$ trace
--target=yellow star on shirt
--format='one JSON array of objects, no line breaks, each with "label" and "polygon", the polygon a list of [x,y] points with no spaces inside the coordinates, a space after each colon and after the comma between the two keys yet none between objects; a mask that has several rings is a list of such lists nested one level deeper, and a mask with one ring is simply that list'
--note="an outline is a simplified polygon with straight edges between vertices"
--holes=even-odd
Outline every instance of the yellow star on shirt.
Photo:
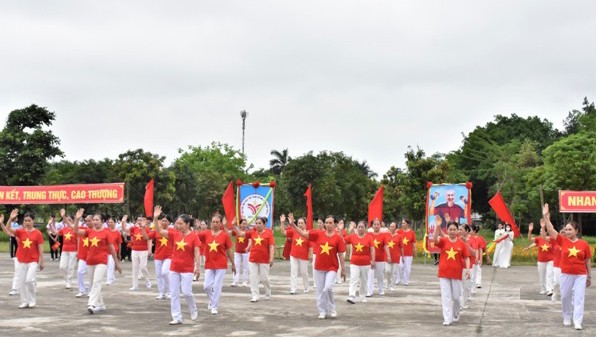
[{"label": "yellow star on shirt", "polygon": [[244,243],[245,239],[244,237],[238,237],[237,240],[238,243]]},{"label": "yellow star on shirt", "polygon": [[355,244],[356,252],[363,252],[364,245],[361,244],[361,243],[358,243],[356,246]]},{"label": "yellow star on shirt", "polygon": [[261,245],[261,242],[264,240],[261,238],[262,237],[258,235],[258,236],[259,237],[254,239],[255,243],[255,245]]},{"label": "yellow star on shirt", "polygon": [[376,238],[374,241],[375,248],[378,249],[378,245],[382,242],[379,242]]},{"label": "yellow star on shirt", "polygon": [[141,233],[138,233],[134,235],[136,241],[138,241],[142,239],[142,237]]},{"label": "yellow star on shirt", "polygon": [[302,245],[304,241],[302,238],[298,238],[296,239],[295,239],[297,247],[298,246],[302,246]]},{"label": "yellow star on shirt", "polygon": [[319,254],[327,253],[325,254],[330,255],[330,250],[334,247],[329,246],[328,242],[327,241],[324,245],[320,245],[321,247],[321,253]]},{"label": "yellow star on shirt", "polygon": [[184,251],[187,244],[183,238],[181,241],[177,242],[175,242],[177,246],[177,249],[175,250],[180,250]]},{"label": "yellow star on shirt", "polygon": [[159,239],[160,243],[160,246],[167,246],[168,243],[168,239],[164,237],[163,237]]},{"label": "yellow star on shirt", "polygon": [[410,242],[408,240],[405,236],[405,238],[403,238],[403,244],[406,245]]},{"label": "yellow star on shirt", "polygon": [[94,236],[94,238],[90,240],[92,244],[91,246],[99,247],[98,246],[98,242],[101,240],[99,239],[98,238]]},{"label": "yellow star on shirt", "polygon": [[28,239],[30,238],[27,238],[27,239],[23,241],[23,244],[24,248],[28,248],[31,249],[31,245],[33,242]]},{"label": "yellow star on shirt", "polygon": [[88,239],[87,237],[83,239],[83,244],[85,247],[89,247],[89,237]]},{"label": "yellow star on shirt", "polygon": [[212,243],[208,244],[210,247],[210,252],[212,251],[217,252],[217,248],[219,244],[214,241],[216,240],[213,240]]},{"label": "yellow star on shirt", "polygon": [[571,256],[576,257],[578,253],[579,252],[581,251],[577,249],[576,249],[575,245],[573,248],[569,248],[569,253],[568,257],[573,257]]},{"label": "yellow star on shirt", "polygon": [[395,244],[394,241],[391,240],[388,244],[389,248],[393,248]]},{"label": "yellow star on shirt", "polygon": [[454,250],[452,246],[451,249],[447,251],[444,252],[446,252],[448,256],[447,255],[447,260],[450,259],[452,259],[456,261],[455,255],[459,252],[455,251]]},{"label": "yellow star on shirt", "polygon": [[69,240],[70,242],[72,235],[69,231],[68,233],[64,234],[64,236],[65,240]]},{"label": "yellow star on shirt", "polygon": [[547,244],[543,244],[541,247],[542,251],[547,252],[548,252],[549,246]]}]

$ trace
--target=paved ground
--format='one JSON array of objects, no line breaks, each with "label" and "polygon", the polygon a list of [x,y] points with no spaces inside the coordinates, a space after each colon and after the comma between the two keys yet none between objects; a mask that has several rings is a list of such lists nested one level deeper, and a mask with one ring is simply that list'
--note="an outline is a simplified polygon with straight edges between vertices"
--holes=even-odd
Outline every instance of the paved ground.
[{"label": "paved ground", "polygon": [[[463,310],[460,322],[447,327],[442,325],[439,286],[434,265],[414,265],[411,284],[384,296],[373,296],[367,303],[351,305],[345,302],[348,292],[348,282],[335,286],[338,319],[318,320],[313,287],[309,294],[288,295],[289,262],[280,261],[275,263],[270,276],[273,288],[273,300],[250,303],[249,288],[230,288],[231,275],[227,274],[219,314],[212,317],[207,310],[207,299],[200,282],[194,282],[193,289],[201,313],[197,321],[191,321],[184,302],[184,325],[168,326],[170,319],[170,301],[156,301],[156,288],[133,292],[127,291],[131,283],[131,263],[124,263],[124,272],[113,286],[104,286],[103,293],[108,311],[91,316],[86,310],[87,300],[75,298],[76,290],[66,290],[61,276],[58,272],[58,262],[46,261],[47,267],[42,273],[38,272],[38,305],[32,309],[17,310],[18,297],[8,295],[12,278],[12,262],[7,256],[0,259],[0,327],[2,336],[189,336],[435,336],[596,336],[596,293],[595,285],[586,290],[584,328],[581,332],[562,325],[560,302],[554,303],[547,297],[538,294],[537,269],[531,266],[513,267],[509,269],[495,269],[489,266],[483,267],[483,288],[477,289],[469,309]],[[154,273],[152,261],[149,272]],[[593,271],[593,283],[597,279]]]}]

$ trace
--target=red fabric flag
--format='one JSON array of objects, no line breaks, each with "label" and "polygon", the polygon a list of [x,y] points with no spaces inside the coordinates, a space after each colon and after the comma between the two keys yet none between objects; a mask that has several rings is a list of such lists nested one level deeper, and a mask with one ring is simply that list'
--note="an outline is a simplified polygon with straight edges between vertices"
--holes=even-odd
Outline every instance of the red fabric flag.
[{"label": "red fabric flag", "polygon": [[312,230],[313,228],[313,216],[312,199],[311,184],[309,184],[307,189],[304,195],[306,198],[307,213],[306,230]]},{"label": "red fabric flag", "polygon": [[236,207],[234,195],[233,183],[234,182],[230,181],[228,186],[222,197],[222,202],[227,222],[229,230],[231,227],[231,223],[236,217]]},{"label": "red fabric flag", "polygon": [[499,219],[511,225],[514,232],[514,237],[519,237],[520,233],[519,229],[515,222],[515,221],[506,205],[502,196],[499,191],[489,200],[489,204],[496,213]]},{"label": "red fabric flag", "polygon": [[144,197],[144,206],[146,214],[146,217],[151,218],[153,218],[153,212],[154,190],[154,179],[152,178],[148,183],[146,186],[146,189]]},{"label": "red fabric flag", "polygon": [[380,186],[374,197],[370,203],[368,209],[368,226],[371,226],[371,222],[377,217],[381,222],[383,218],[383,204],[384,190],[384,186]]}]

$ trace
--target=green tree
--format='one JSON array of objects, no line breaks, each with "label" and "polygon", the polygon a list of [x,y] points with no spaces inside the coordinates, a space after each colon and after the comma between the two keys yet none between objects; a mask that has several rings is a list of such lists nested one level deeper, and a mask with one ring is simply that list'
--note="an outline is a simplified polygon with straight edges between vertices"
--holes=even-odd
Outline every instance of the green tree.
[{"label": "green tree", "polygon": [[270,170],[274,175],[279,175],[283,172],[286,165],[291,159],[288,153],[288,149],[281,150],[283,151],[271,150],[270,154],[275,157],[270,160]]}]

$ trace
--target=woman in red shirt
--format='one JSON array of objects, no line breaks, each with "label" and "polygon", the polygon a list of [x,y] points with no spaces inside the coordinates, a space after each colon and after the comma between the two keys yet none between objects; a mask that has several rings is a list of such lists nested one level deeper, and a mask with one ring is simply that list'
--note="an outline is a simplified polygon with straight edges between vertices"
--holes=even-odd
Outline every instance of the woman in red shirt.
[{"label": "woman in red shirt", "polygon": [[114,240],[109,230],[103,228],[104,220],[103,216],[100,214],[93,215],[92,220],[93,229],[89,228],[83,229],[78,228],[79,221],[83,215],[85,209],[79,209],[75,215],[74,230],[74,234],[87,237],[89,241],[89,247],[86,260],[87,269],[91,272],[91,279],[92,285],[90,290],[87,310],[91,314],[106,310],[101,291],[106,276],[108,257],[109,253],[114,259],[116,270],[121,274],[121,270],[114,247]]},{"label": "woman in red shirt", "polygon": [[447,223],[447,237],[440,236],[441,228],[437,227],[434,231],[433,238],[435,244],[440,249],[440,253],[438,269],[438,275],[440,283],[441,296],[443,316],[444,320],[443,325],[447,326],[459,320],[459,316],[461,295],[463,270],[465,269],[466,275],[466,279],[469,279],[470,273],[470,255],[469,248],[465,242],[459,237],[458,224],[453,221]]},{"label": "woman in red shirt", "polygon": [[77,238],[71,225],[65,222],[66,218],[66,214],[65,209],[61,209],[60,212],[63,222],[63,227],[58,231],[52,228],[51,232],[62,237],[62,249],[60,259],[59,269],[65,272],[65,289],[72,289],[72,279],[74,275],[75,268],[77,261]]},{"label": "woman in red shirt", "polygon": [[560,279],[561,301],[562,313],[565,326],[570,326],[572,321],[576,330],[581,330],[583,318],[584,308],[585,288],[591,286],[591,262],[592,254],[587,241],[578,238],[579,228],[574,221],[569,221],[564,228],[565,237],[561,236],[554,228],[550,220],[549,206],[545,203],[543,213],[547,229],[551,238],[555,239],[556,243],[561,247],[561,272]]},{"label": "woman in red shirt", "polygon": [[265,228],[266,223],[266,219],[262,217],[258,217],[255,222],[255,230],[243,232],[237,228],[235,221],[233,221],[233,227],[238,236],[249,238],[247,250],[249,251],[249,270],[251,293],[251,302],[258,302],[260,294],[259,291],[259,283],[263,283],[265,290],[265,300],[270,300],[271,296],[271,290],[269,278],[269,272],[270,268],[273,264],[275,241],[274,236],[271,230]]},{"label": "woman in red shirt", "polygon": [[[292,242],[290,254],[290,294],[296,294],[297,286],[297,281],[298,275],[301,275],[303,282],[304,293],[309,292],[308,267],[308,261],[310,249],[308,240],[296,233],[290,226],[285,230],[284,226],[286,219],[284,214],[280,216],[281,226],[281,232],[285,233],[287,238],[290,238]],[[305,218],[298,218],[298,228],[305,231],[306,227]],[[294,215],[290,212],[288,217],[289,225],[295,224]]]},{"label": "woman in red shirt", "polygon": [[368,275],[368,284],[367,297],[372,297],[374,290],[374,281],[377,281],[379,295],[384,295],[384,282],[386,265],[391,262],[389,247],[388,245],[392,237],[390,233],[386,232],[381,232],[381,222],[376,218],[372,223],[373,232],[368,233],[372,239],[376,250],[375,255],[375,265]]},{"label": "woman in red shirt", "polygon": [[544,220],[540,220],[540,236],[533,238],[532,233],[534,225],[531,222],[528,227],[528,239],[534,243],[523,249],[527,251],[533,247],[538,247],[537,264],[540,287],[540,294],[549,296],[553,295],[553,290],[554,286],[553,281],[553,270],[554,260],[553,247],[550,239],[546,234]]},{"label": "woman in red shirt", "polygon": [[403,285],[409,285],[413,257],[417,256],[416,239],[415,233],[410,227],[410,220],[404,218],[401,222],[402,231],[401,232],[402,236],[403,236],[401,245],[403,250],[403,256],[401,257],[401,261],[402,265],[399,266],[399,270],[402,274],[402,281]]},{"label": "woman in red shirt", "polygon": [[154,213],[153,223],[156,229],[152,231],[148,234],[144,228],[141,230],[145,240],[154,240],[156,245],[154,256],[154,262],[156,275],[156,279],[159,293],[156,297],[157,300],[170,299],[170,291],[169,282],[170,268],[173,251],[173,246],[172,242],[168,240],[167,236],[163,236],[158,232],[161,230],[168,230],[173,218],[161,213],[159,214]]},{"label": "woman in red shirt", "polygon": [[[106,220],[106,224],[108,225],[108,229],[113,239],[113,246],[115,250],[116,254],[116,260],[120,262],[121,256],[121,250],[122,236],[120,232],[116,227],[115,220],[113,217],[108,217]],[[108,260],[107,275],[106,284],[110,285],[115,282],[115,274],[114,276],[115,268],[115,262],[112,256],[108,253]]]},{"label": "woman in red shirt", "polygon": [[[196,233],[192,231],[193,219],[189,216],[183,213],[175,221],[175,230],[171,229],[156,231],[162,236],[167,237],[169,242],[173,245],[173,251],[170,269],[170,276],[171,312],[173,320],[168,324],[173,325],[182,324],[182,317],[180,300],[179,295],[181,291],[189,307],[190,314],[193,321],[197,320],[198,314],[197,306],[192,291],[193,274],[199,276],[200,271],[199,245],[200,241]],[[154,216],[162,212],[161,206],[155,206],[154,211]]]},{"label": "woman in red shirt", "polygon": [[316,299],[319,312],[318,319],[325,319],[328,312],[331,318],[336,318],[337,314],[334,301],[333,289],[336,279],[337,272],[340,262],[341,272],[341,276],[345,281],[346,277],[345,274],[344,261],[339,261],[339,258],[344,258],[345,248],[345,244],[342,238],[336,231],[336,219],[332,216],[328,216],[325,220],[325,230],[313,230],[305,231],[300,229],[295,225],[291,225],[298,234],[314,242],[314,253],[317,253],[314,275],[316,283]]},{"label": "woman in red shirt", "polygon": [[[231,283],[231,287],[237,287],[239,284],[239,279],[241,278],[243,287],[247,287],[248,278],[249,256],[247,252],[248,241],[245,236],[240,236],[233,230],[229,231],[231,236],[235,237],[236,241],[235,242],[234,263],[237,270],[233,275],[233,282]],[[247,232],[247,221],[245,218],[241,218],[241,222],[239,227],[242,232]],[[233,218],[233,223],[235,220]]]},{"label": "woman in red shirt", "polygon": [[22,224],[23,228],[15,230],[12,226],[12,222],[18,217],[19,209],[13,209],[8,220],[6,225],[3,225],[4,215],[0,215],[0,224],[7,235],[14,235],[19,242],[16,255],[17,261],[16,271],[18,275],[17,289],[19,290],[20,300],[21,304],[17,308],[33,308],[36,304],[36,273],[38,266],[41,272],[44,268],[43,247],[44,240],[40,231],[34,228],[34,214],[25,212]]},{"label": "woman in red shirt", "polygon": [[366,233],[367,230],[365,221],[359,221],[356,228],[357,233],[353,233],[353,228],[350,229],[348,235],[344,238],[346,245],[350,245],[352,248],[350,262],[350,275],[349,296],[346,301],[354,305],[358,284],[360,287],[359,291],[362,302],[366,302],[367,286],[369,272],[375,268],[375,250],[374,241],[370,235]]},{"label": "woman in red shirt", "polygon": [[[561,258],[561,246],[556,243],[556,239],[550,238],[550,242],[552,246],[553,250],[553,279],[554,285],[553,290],[553,294],[551,298],[552,302],[560,301],[560,278],[561,270],[560,266]],[[565,238],[564,226],[559,227],[559,234]]]}]

